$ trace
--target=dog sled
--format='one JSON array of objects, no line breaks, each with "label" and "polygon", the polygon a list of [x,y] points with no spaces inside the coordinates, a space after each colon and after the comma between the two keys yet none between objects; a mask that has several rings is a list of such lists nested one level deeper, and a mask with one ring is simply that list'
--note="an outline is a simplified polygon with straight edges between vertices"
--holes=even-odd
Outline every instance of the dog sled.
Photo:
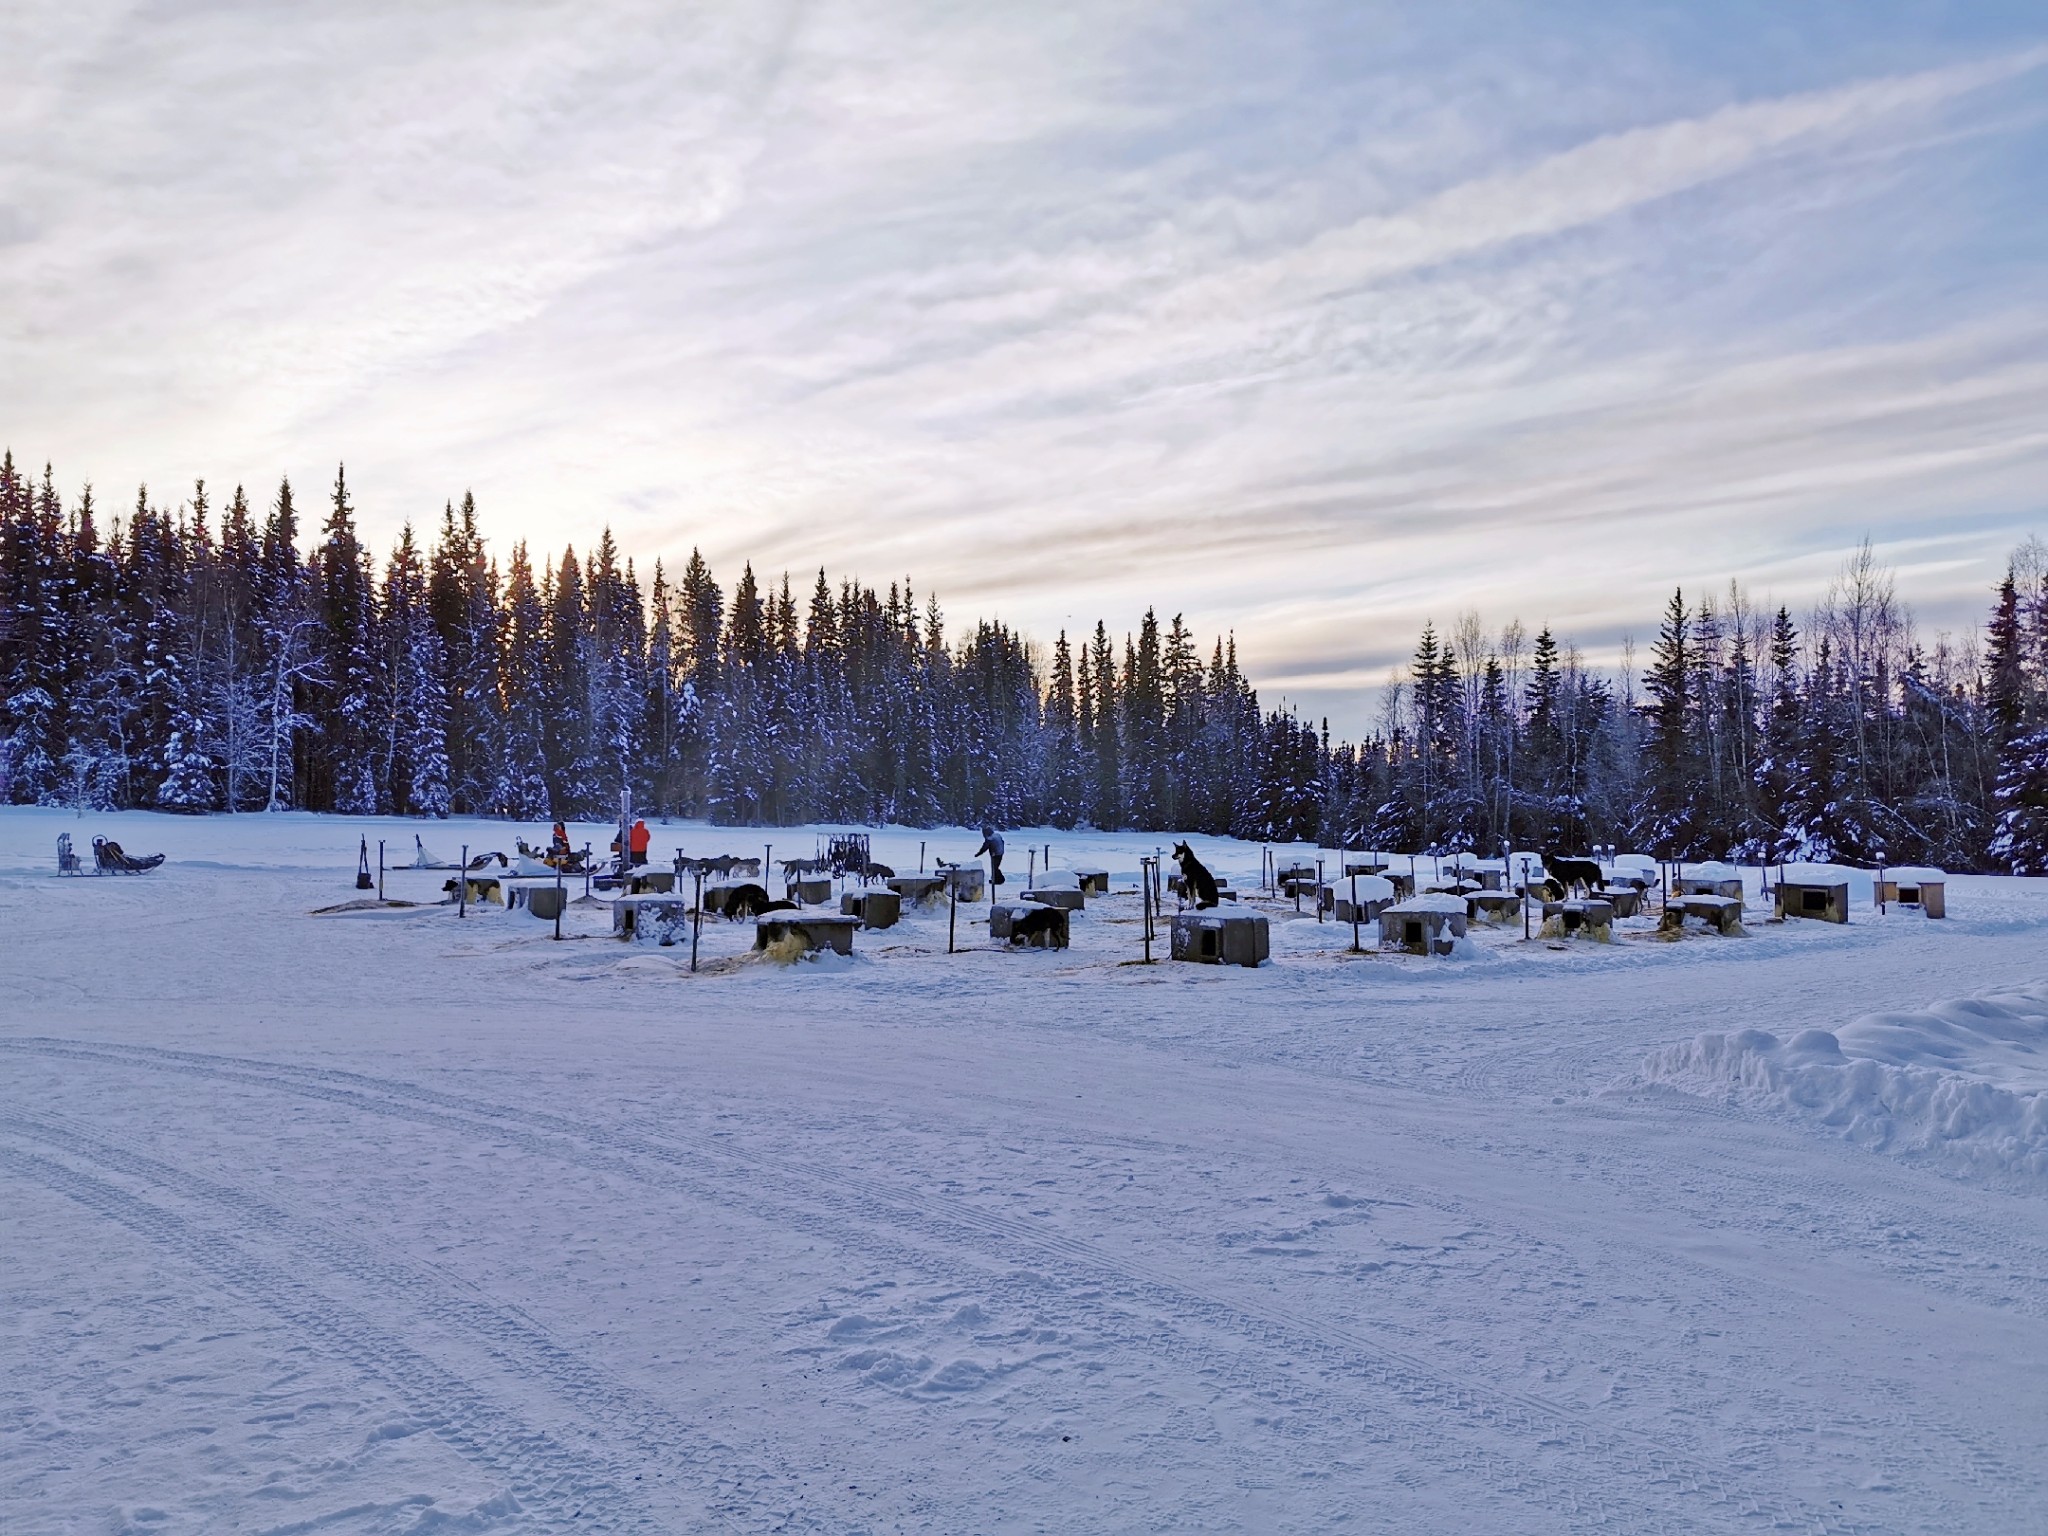
[{"label": "dog sled", "polygon": [[93,843],[96,871],[100,874],[141,874],[155,869],[165,861],[165,854],[159,853],[140,858],[127,855],[118,842],[95,836]]},{"label": "dog sled", "polygon": [[581,874],[585,872],[584,851],[571,849],[564,852],[553,852],[533,847],[521,838],[516,840],[516,850],[520,858],[544,865],[551,871],[559,869],[563,874]]}]

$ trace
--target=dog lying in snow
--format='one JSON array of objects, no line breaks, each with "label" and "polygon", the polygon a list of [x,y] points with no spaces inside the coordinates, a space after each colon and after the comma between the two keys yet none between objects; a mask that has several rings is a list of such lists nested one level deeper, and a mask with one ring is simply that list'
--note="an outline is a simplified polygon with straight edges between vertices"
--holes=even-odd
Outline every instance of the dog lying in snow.
[{"label": "dog lying in snow", "polygon": [[1219,904],[1217,884],[1211,872],[1201,863],[1188,844],[1184,841],[1175,845],[1171,855],[1179,865],[1184,885],[1198,910],[1212,908]]}]

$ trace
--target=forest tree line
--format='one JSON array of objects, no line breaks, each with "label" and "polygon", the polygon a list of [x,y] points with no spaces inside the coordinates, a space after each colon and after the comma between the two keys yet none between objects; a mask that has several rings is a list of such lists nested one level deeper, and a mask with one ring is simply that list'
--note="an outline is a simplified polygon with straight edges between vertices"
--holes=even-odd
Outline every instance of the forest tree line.
[{"label": "forest tree line", "polygon": [[305,527],[289,481],[258,509],[239,488],[217,509],[202,481],[172,510],[140,490],[125,514],[104,518],[88,487],[66,504],[47,465],[38,481],[7,454],[0,462],[0,802],[203,812],[292,809],[422,816],[609,817],[626,790],[643,813],[735,823],[1087,825],[1406,849],[1586,848],[1603,843],[1683,857],[1875,859],[2048,873],[2048,551],[2032,540],[2017,549],[1978,640],[1924,639],[1867,546],[1810,615],[1755,609],[1743,593],[1670,599],[1647,657],[1606,673],[1548,630],[1427,627],[1365,740],[1341,743],[1287,709],[1263,708],[1226,637],[1200,645],[1181,619],[1145,614],[1135,634],[1060,634],[1048,654],[1005,625],[983,621],[954,640],[936,598],[817,576],[805,595],[744,570],[728,593],[694,551],[680,573],[639,575],[606,531],[584,554],[491,556],[471,497],[446,506],[430,548],[408,526],[382,561],[363,544],[344,472]]}]

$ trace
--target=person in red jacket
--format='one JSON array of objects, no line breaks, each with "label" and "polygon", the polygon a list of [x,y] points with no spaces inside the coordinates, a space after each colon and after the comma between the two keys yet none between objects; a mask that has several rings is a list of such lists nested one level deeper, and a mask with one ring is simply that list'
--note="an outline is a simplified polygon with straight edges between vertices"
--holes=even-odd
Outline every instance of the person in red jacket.
[{"label": "person in red jacket", "polygon": [[649,830],[643,820],[635,820],[629,832],[629,843],[631,864],[640,865],[647,863],[651,838]]}]

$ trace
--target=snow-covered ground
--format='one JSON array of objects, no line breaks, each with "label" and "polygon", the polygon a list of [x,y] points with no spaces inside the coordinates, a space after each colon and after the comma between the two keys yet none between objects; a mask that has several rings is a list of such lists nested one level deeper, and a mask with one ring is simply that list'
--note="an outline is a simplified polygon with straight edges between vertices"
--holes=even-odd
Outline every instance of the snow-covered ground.
[{"label": "snow-covered ground", "polygon": [[[0,829],[0,1532],[811,1531],[2048,1531],[2048,882],[1955,877],[1942,923],[1858,901],[1852,926],[1752,921],[1750,937],[1659,939],[1645,918],[1605,945],[1484,931],[1454,960],[1346,952],[1351,932],[1272,903],[1274,963],[1259,970],[1138,964],[1137,858],[1163,839],[1046,832],[1011,837],[1016,877],[1032,842],[1115,873],[1062,952],[991,950],[975,906],[948,956],[944,907],[860,938],[852,961],[788,965],[747,957],[744,925],[706,924],[700,974],[682,949],[612,941],[604,909],[572,904],[564,943],[526,913],[427,906],[313,912],[351,901],[358,836],[409,858],[417,825],[298,816],[186,819],[5,810]],[[654,852],[810,854],[814,834],[656,826]],[[140,878],[54,878],[58,832],[170,856]],[[973,832],[878,834],[881,860],[969,854]],[[431,848],[511,848],[510,826],[459,822],[424,829]],[[1196,840],[1218,874],[1255,888],[1258,847]],[[443,875],[402,871],[387,894],[433,904]]]}]

